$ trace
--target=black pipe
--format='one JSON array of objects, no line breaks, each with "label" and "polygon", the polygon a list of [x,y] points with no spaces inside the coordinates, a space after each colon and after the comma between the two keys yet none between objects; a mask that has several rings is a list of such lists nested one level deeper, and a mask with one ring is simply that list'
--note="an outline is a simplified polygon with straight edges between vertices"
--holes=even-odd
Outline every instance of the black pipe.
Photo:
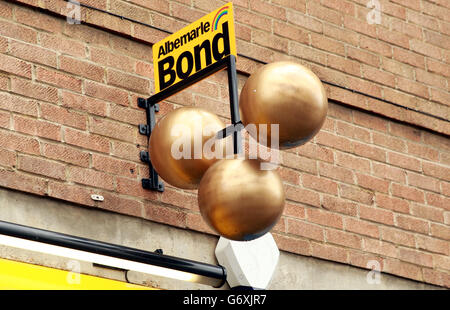
[{"label": "black pipe", "polygon": [[64,234],[3,221],[0,221],[0,234],[53,245],[103,255],[117,258],[175,270],[189,273],[208,278],[204,283],[209,283],[214,287],[220,287],[226,282],[226,269],[219,265],[213,265],[185,259],[169,256],[118,245],[80,237]]}]

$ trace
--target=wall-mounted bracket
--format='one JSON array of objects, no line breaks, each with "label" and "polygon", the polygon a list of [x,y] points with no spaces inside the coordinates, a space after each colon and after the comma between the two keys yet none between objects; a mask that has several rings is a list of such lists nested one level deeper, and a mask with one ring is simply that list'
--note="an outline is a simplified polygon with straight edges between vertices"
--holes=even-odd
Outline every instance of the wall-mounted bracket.
[{"label": "wall-mounted bracket", "polygon": [[[236,64],[236,57],[233,55],[229,55],[214,63],[203,70],[195,73],[177,84],[168,87],[148,98],[138,98],[138,107],[146,109],[147,117],[147,124],[139,124],[139,130],[140,134],[145,135],[150,138],[151,133],[156,123],[155,112],[159,112],[159,107],[158,103],[164,100],[180,91],[221,70],[227,69],[228,84],[230,101],[230,107],[231,125],[217,133],[217,138],[222,139],[233,134],[233,140],[234,154],[240,154],[242,151],[242,140],[240,132],[244,127],[241,121],[239,113],[238,90]],[[152,166],[151,161],[147,152],[141,151],[141,161],[148,163],[150,171],[150,179],[142,179],[142,185],[145,189],[156,190],[161,192],[165,191],[163,183],[159,182],[157,173]]]},{"label": "wall-mounted bracket", "polygon": [[[139,133],[146,136],[150,138],[151,133],[156,123],[155,113],[159,111],[159,105],[156,103],[150,104],[147,99],[143,98],[138,98],[138,106],[145,109],[147,118],[147,124],[139,124]],[[148,164],[149,168],[149,178],[142,179],[142,186],[144,189],[155,190],[160,192],[164,192],[164,184],[159,181],[159,177],[156,171],[152,166],[149,154],[147,151],[140,151],[140,157],[141,161]]]}]

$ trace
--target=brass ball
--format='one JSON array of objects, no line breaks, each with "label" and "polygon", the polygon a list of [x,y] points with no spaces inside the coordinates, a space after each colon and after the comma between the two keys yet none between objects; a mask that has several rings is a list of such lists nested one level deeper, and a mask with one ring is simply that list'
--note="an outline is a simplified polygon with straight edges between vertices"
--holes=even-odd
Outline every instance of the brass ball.
[{"label": "brass ball", "polygon": [[261,170],[261,161],[256,159],[223,159],[211,166],[204,175],[200,183],[198,193],[198,199],[200,211],[203,218],[208,225],[222,236],[232,240],[241,241],[247,241],[255,239],[267,233],[277,222],[283,213],[285,196],[281,178],[275,170]]},{"label": "brass ball", "polygon": [[[184,189],[196,189],[203,175],[212,164],[217,161],[217,156],[208,155],[204,151],[205,143],[215,136],[217,132],[225,128],[225,124],[220,120],[218,116],[202,108],[190,107],[183,107],[170,112],[157,122],[150,136],[149,151],[151,161],[154,168],[162,179],[173,186]],[[217,140],[217,144],[213,144],[210,150],[223,153],[225,149],[225,145],[224,141]]]},{"label": "brass ball", "polygon": [[[304,144],[313,137],[321,128],[326,118],[328,103],[326,92],[319,78],[307,68],[294,62],[286,61],[281,61],[268,64],[258,69],[246,82],[240,94],[240,113],[244,125],[255,124],[258,134],[249,134],[260,143],[270,147],[272,135],[270,129],[270,124],[279,124],[279,144],[281,149],[291,148]],[[267,140],[265,137],[259,138],[259,124],[267,124]]]}]

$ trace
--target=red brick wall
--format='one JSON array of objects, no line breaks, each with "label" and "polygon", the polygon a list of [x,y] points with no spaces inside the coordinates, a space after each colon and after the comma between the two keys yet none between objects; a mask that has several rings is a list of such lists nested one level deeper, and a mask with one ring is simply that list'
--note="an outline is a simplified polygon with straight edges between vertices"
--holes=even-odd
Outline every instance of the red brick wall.
[{"label": "red brick wall", "polygon": [[[285,213],[273,232],[279,246],[283,250],[366,268],[368,260],[380,260],[384,272],[450,288],[450,142],[448,81],[450,64],[448,50],[450,9],[447,1],[382,1],[382,25],[368,25],[366,1],[235,0],[239,53],[267,62],[288,58],[307,65],[322,79],[406,106],[409,110],[332,86],[326,87],[331,100],[327,122],[312,142],[284,153],[280,172],[285,183],[287,198]],[[137,132],[137,124],[146,122],[144,111],[137,108],[137,97],[150,95],[153,88],[151,44],[164,37],[165,33],[97,11],[82,8],[82,19],[91,25],[69,25],[59,16],[66,13],[66,1],[46,1],[21,0],[8,2],[0,1],[0,186],[65,200],[157,221],[180,227],[211,233],[200,217],[195,191],[184,191],[168,186],[163,194],[142,190],[140,179],[148,176],[148,168],[139,161],[138,153],[147,147],[147,140]],[[81,2],[168,30],[174,31],[224,3],[220,1],[144,1],[94,0]],[[162,103],[160,116],[182,105],[193,105],[207,108],[224,118],[228,118],[226,74],[221,72]],[[240,87],[260,64],[240,56],[238,62]],[[104,195],[105,202],[94,202],[89,196],[93,193]],[[40,12],[22,4],[42,7]]]}]

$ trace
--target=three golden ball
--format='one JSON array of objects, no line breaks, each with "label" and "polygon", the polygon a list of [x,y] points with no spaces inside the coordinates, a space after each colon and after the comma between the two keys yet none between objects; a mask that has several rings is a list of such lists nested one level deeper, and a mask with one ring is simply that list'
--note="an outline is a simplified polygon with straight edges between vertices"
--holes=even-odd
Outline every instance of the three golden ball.
[{"label": "three golden ball", "polygon": [[[218,159],[210,154],[205,154],[204,147],[208,140],[211,142],[219,131],[225,128],[225,124],[220,120],[218,116],[202,108],[190,107],[182,107],[170,112],[157,122],[151,134],[149,148],[149,152],[152,165],[162,179],[173,186],[184,189],[196,189],[205,171]],[[225,141],[218,141],[214,144],[209,149],[216,152],[215,147],[224,148],[216,151],[223,154],[225,147]]]},{"label": "three golden ball", "polygon": [[211,166],[204,175],[200,183],[198,193],[198,201],[201,214],[206,223],[222,236],[232,240],[241,241],[247,241],[255,239],[267,233],[277,222],[283,213],[285,197],[282,181],[278,174],[275,170],[261,170],[261,161],[256,159],[223,159]]},{"label": "three golden ball", "polygon": [[254,139],[270,148],[272,138],[270,124],[279,124],[279,144],[281,149],[294,147],[304,144],[313,137],[321,128],[326,118],[328,102],[325,90],[319,78],[307,68],[297,63],[286,61],[281,61],[268,64],[260,68],[248,78],[241,92],[239,104],[242,121],[244,125],[253,124],[267,124],[268,137],[259,137],[259,126],[257,126],[257,136],[251,134]]}]

